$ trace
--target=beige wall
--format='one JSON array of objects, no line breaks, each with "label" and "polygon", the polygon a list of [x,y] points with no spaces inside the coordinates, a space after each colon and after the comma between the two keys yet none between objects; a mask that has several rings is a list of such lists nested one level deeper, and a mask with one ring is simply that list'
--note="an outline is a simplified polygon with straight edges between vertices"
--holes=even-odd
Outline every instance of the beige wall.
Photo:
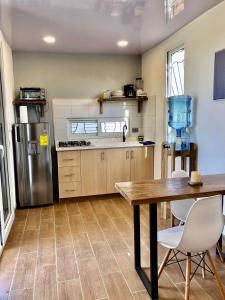
[{"label": "beige wall", "polygon": [[199,169],[204,173],[218,173],[225,172],[225,137],[224,133],[225,123],[225,101],[213,101],[213,88],[214,62],[215,52],[225,48],[225,36],[224,32],[225,24],[225,3],[223,2],[204,14],[169,38],[159,45],[145,53],[142,60],[142,75],[145,81],[145,87],[149,95],[153,93],[156,97],[156,139],[157,143],[156,152],[155,177],[160,177],[161,165],[161,143],[165,137],[165,112],[166,60],[166,52],[180,45],[184,44],[186,50],[185,67],[185,93],[195,97],[196,105],[196,118],[195,127],[192,133],[192,139],[198,143],[199,149]]},{"label": "beige wall", "polygon": [[14,65],[15,85],[17,91],[22,86],[39,86],[47,89],[48,97],[47,97],[50,104],[50,108],[46,115],[48,121],[52,121],[52,99],[57,98],[65,99],[68,98],[76,98],[80,99],[95,98],[98,94],[107,89],[120,89],[123,85],[134,81],[135,77],[140,76],[141,72],[141,56],[100,55],[58,54],[41,53],[13,52]]},{"label": "beige wall", "polygon": [[[14,65],[15,87],[17,92],[21,86],[38,86],[46,88],[47,92],[47,99],[49,102],[49,110],[47,111],[45,120],[50,122],[53,129],[52,104],[53,99],[91,99],[95,98],[103,91],[109,89],[121,89],[124,84],[133,83],[135,78],[141,75],[141,56],[113,55],[91,55],[42,53],[14,52],[13,55]],[[56,154],[53,150],[53,162],[54,186],[57,187],[56,172]],[[35,115],[34,111],[31,111],[29,121],[37,121]],[[52,134],[52,147],[54,138]]]}]

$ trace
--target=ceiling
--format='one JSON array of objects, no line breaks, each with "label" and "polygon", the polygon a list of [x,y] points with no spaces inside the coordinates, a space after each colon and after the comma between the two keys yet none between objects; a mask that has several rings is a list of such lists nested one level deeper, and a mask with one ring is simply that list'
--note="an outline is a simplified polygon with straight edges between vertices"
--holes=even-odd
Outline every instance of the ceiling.
[{"label": "ceiling", "polygon": [[[185,0],[185,9],[178,15],[170,21],[166,23],[164,4],[164,0],[0,0],[0,26],[14,50],[39,51],[74,53],[110,53],[139,54],[156,45],[204,12],[223,1],[221,0]],[[42,39],[47,35],[53,35],[56,39],[56,43],[51,45],[45,44]],[[117,46],[117,40],[127,40],[129,43],[128,47],[122,49]]]}]

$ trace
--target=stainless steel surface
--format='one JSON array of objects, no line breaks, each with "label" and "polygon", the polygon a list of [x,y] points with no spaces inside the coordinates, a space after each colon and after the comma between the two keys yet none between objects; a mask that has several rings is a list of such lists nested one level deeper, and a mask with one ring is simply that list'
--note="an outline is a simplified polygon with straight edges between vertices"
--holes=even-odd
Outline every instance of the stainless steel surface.
[{"label": "stainless steel surface", "polygon": [[40,139],[42,135],[47,135],[50,141],[50,125],[47,123],[34,123],[32,124],[14,124],[14,140],[15,148],[17,192],[17,200],[21,207],[28,206],[35,206],[53,203],[52,169],[51,152],[50,144],[41,146]]}]

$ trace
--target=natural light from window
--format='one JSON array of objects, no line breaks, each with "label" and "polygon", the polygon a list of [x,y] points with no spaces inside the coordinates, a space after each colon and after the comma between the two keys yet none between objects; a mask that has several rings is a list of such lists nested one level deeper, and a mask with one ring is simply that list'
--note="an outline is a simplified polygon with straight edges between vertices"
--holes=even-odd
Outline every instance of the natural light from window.
[{"label": "natural light from window", "polygon": [[184,93],[184,69],[185,49],[182,47],[168,52],[167,71],[167,97],[172,96],[183,95]]}]

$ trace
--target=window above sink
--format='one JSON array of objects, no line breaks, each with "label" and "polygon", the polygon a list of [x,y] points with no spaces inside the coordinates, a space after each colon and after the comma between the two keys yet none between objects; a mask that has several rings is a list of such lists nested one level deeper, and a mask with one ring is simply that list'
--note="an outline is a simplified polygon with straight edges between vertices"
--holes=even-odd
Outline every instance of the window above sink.
[{"label": "window above sink", "polygon": [[122,118],[110,118],[88,119],[68,119],[68,125],[67,130],[68,134],[68,138],[74,140],[74,139],[83,138],[98,138],[117,137],[121,137],[123,130],[123,125],[127,125],[128,128],[127,133],[127,137],[129,134],[129,122],[128,118],[124,118],[120,117]]}]

